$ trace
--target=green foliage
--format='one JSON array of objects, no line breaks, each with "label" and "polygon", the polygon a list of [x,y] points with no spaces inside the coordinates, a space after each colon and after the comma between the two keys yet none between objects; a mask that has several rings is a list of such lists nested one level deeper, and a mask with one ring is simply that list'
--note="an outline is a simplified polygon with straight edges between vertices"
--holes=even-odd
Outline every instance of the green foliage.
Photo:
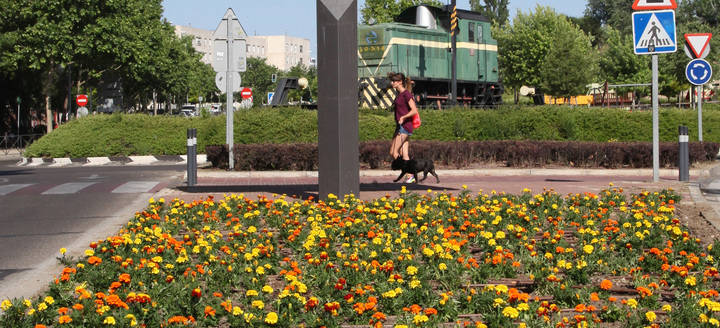
[{"label": "green foliage", "polygon": [[651,80],[650,60],[650,56],[641,56],[634,54],[633,47],[633,41],[631,35],[621,35],[618,30],[608,27],[605,32],[607,42],[604,47],[600,51],[600,56],[599,65],[600,77],[603,81],[607,81],[612,84],[646,83]]},{"label": "green foliage", "polygon": [[[413,140],[455,141],[460,140],[550,140],[607,142],[612,141],[652,141],[652,120],[650,111],[629,111],[622,109],[587,108],[556,106],[528,107],[504,106],[496,110],[478,110],[456,109],[440,111],[421,111],[423,125],[413,133]],[[198,128],[198,149],[203,151],[206,145],[225,144],[225,116],[217,116],[190,118],[120,114],[91,116],[69,122],[32,144],[26,151],[27,157],[80,157],[118,155],[182,154],[186,153],[186,128]],[[316,143],[318,138],[317,125],[317,111],[293,108],[239,110],[235,115],[234,126],[235,144],[282,143]],[[359,141],[390,140],[394,129],[392,112],[361,110],[359,118]],[[660,141],[677,141],[677,125],[689,126],[691,142],[697,140],[697,111],[664,108],[660,113]],[[707,104],[703,109],[704,141],[720,142],[720,106]]]},{"label": "green foliage", "polygon": [[542,82],[540,71],[543,62],[554,45],[554,41],[564,19],[551,8],[538,5],[533,13],[525,14],[519,11],[513,20],[513,24],[502,27],[494,27],[493,35],[498,42],[499,54],[498,58],[503,82],[506,86],[516,89],[524,85],[539,87]]},{"label": "green foliage", "polygon": [[396,16],[397,16],[405,9],[412,6],[421,5],[428,5],[438,7],[442,7],[442,3],[437,0],[399,0],[399,2],[396,0],[366,0],[364,5],[360,12],[362,16],[361,21],[362,24],[368,24],[371,18],[377,23],[381,23],[392,22]]},{"label": "green foliage", "polygon": [[592,38],[564,17],[559,17],[553,45],[545,58],[540,70],[541,80],[540,86],[544,92],[556,97],[568,97],[585,93],[587,84],[591,83],[596,73],[597,62],[596,53],[591,44]]},{"label": "green foliage", "polygon": [[[253,106],[261,106],[266,97],[264,96],[269,92],[274,91],[276,86],[271,79],[272,74],[277,74],[279,71],[277,67],[267,64],[265,59],[254,57],[249,57],[247,60],[247,70],[241,74],[243,85],[253,89]],[[240,99],[239,97],[233,99]],[[225,90],[221,90],[223,93]]]},{"label": "green foliage", "polygon": [[484,5],[480,4],[480,0],[469,0],[471,10],[478,12],[490,19],[493,25],[502,26],[508,23],[509,16],[509,12],[508,8],[509,0],[483,0]]}]

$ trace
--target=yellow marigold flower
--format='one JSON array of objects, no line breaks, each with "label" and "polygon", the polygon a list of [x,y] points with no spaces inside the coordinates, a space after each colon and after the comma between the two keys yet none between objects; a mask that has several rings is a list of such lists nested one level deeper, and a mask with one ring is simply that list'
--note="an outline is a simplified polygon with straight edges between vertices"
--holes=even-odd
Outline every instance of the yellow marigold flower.
[{"label": "yellow marigold flower", "polygon": [[645,317],[647,320],[647,321],[651,323],[654,322],[657,317],[655,313],[653,311],[649,311],[645,313]]},{"label": "yellow marigold flower", "polygon": [[503,308],[502,314],[507,317],[510,318],[514,319],[518,317],[519,315],[519,311],[516,309],[510,306]]},{"label": "yellow marigold flower", "polygon": [[696,284],[696,278],[693,276],[691,276],[685,279],[685,283],[686,285],[695,286]]},{"label": "yellow marigold flower", "polygon": [[587,245],[583,246],[583,251],[588,254],[591,254],[593,252],[594,248],[592,245]]},{"label": "yellow marigold flower", "polygon": [[103,323],[107,325],[114,325],[116,324],[116,320],[111,316],[109,316],[104,319]]},{"label": "yellow marigold flower", "polygon": [[260,266],[256,268],[255,272],[259,275],[263,275],[265,272],[265,271],[264,267]]},{"label": "yellow marigold flower", "polygon": [[234,306],[232,310],[232,314],[235,316],[236,316],[240,315],[244,313],[242,309],[240,307],[236,306]]},{"label": "yellow marigold flower", "polygon": [[94,250],[90,249],[86,249],[88,250],[85,250],[85,255],[89,257],[94,255],[95,254]]},{"label": "yellow marigold flower", "polygon": [[493,306],[496,307],[497,307],[504,304],[506,302],[502,299],[500,298],[496,298],[495,297]]},{"label": "yellow marigold flower", "polygon": [[263,309],[264,307],[264,302],[260,300],[254,300],[253,302],[252,300],[251,306],[256,308],[259,309]]},{"label": "yellow marigold flower", "polygon": [[0,308],[4,311],[6,311],[13,306],[11,302],[10,301],[6,299],[7,300],[3,300],[1,304],[0,302]]},{"label": "yellow marigold flower", "polygon": [[137,321],[136,317],[132,314],[127,314],[125,317],[125,319],[129,319],[130,321],[130,326],[135,326],[137,325]]},{"label": "yellow marigold flower", "polygon": [[717,327],[720,326],[720,321],[718,321],[718,320],[714,318],[710,318],[708,321],[708,323],[710,323],[712,325]]},{"label": "yellow marigold flower", "polygon": [[265,285],[262,289],[263,292],[266,293],[273,293],[273,291],[274,291],[272,287],[268,285]]},{"label": "yellow marigold flower", "polygon": [[408,328],[408,326],[406,325],[395,325],[394,328]]},{"label": "yellow marigold flower", "polygon": [[59,252],[63,255],[67,252],[67,249],[65,248],[60,248]]},{"label": "yellow marigold flower", "polygon": [[278,315],[274,312],[269,312],[265,319],[266,324],[267,323],[273,325],[278,322]]},{"label": "yellow marigold flower", "polygon": [[708,318],[706,314],[701,313],[699,316],[698,320],[703,323],[704,323],[708,322]]},{"label": "yellow marigold flower", "polygon": [[672,310],[672,306],[670,304],[667,304],[663,305],[661,309],[666,312],[670,312]]},{"label": "yellow marigold flower", "polygon": [[415,315],[412,322],[419,326],[420,325],[425,322],[429,321],[429,319],[426,315],[422,314],[423,315]]},{"label": "yellow marigold flower", "polygon": [[636,308],[638,304],[637,300],[633,299],[628,299],[627,301],[627,305],[631,307],[632,308]]},{"label": "yellow marigold flower", "polygon": [[40,311],[43,311],[47,309],[48,307],[46,303],[42,302],[43,303],[38,304],[37,308],[39,312]]},{"label": "yellow marigold flower", "polygon": [[406,272],[410,275],[415,275],[418,271],[417,267],[413,266],[408,266],[406,270]]},{"label": "yellow marigold flower", "polygon": [[439,269],[439,270],[443,271],[447,269],[447,265],[444,263],[440,263],[438,267]]}]

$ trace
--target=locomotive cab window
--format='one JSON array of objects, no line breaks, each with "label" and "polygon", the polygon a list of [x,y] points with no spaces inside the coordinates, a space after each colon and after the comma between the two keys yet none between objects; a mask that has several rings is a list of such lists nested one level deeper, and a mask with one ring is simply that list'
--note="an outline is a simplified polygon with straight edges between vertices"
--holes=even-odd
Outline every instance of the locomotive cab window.
[{"label": "locomotive cab window", "polygon": [[477,27],[477,41],[478,43],[482,43],[483,37],[483,28],[481,24],[478,24]]},{"label": "locomotive cab window", "polygon": [[469,22],[468,25],[468,41],[471,42],[475,42],[475,37],[474,33],[475,29],[475,23],[473,22]]}]

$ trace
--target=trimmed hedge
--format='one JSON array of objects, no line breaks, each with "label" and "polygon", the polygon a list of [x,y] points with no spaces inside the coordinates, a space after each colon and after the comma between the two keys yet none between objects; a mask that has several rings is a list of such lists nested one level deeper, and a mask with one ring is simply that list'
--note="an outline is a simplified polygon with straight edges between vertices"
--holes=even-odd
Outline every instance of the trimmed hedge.
[{"label": "trimmed hedge", "polygon": [[[643,168],[652,167],[652,143],[644,142],[614,142],[608,143],[556,141],[461,141],[452,142],[431,141],[413,141],[411,147],[412,157],[431,159],[438,165],[460,168],[487,163],[498,163],[508,167],[541,167],[552,164],[570,167],[599,168]],[[235,170],[318,170],[318,149],[316,144],[268,144],[234,145]],[[359,147],[359,161],[371,169],[388,168],[390,159],[389,152],[390,141],[362,142]],[[691,164],[715,159],[720,149],[720,144],[708,142],[702,143],[692,141],[689,145],[689,156]],[[228,156],[227,145],[212,145],[206,147],[207,157],[214,167],[228,169]],[[678,143],[664,142],[660,144],[660,165],[664,167],[677,167]]]},{"label": "trimmed hedge", "polygon": [[[423,125],[413,134],[413,140],[459,141],[506,140],[549,140],[602,142],[615,141],[652,141],[652,120],[650,111],[632,111],[616,109],[556,106],[525,107],[517,106],[504,106],[495,110],[459,109],[437,111],[421,110]],[[188,118],[165,116],[150,116],[142,114],[113,114],[90,116],[69,122],[29,146],[26,151],[27,157],[74,157],[134,155],[176,155],[186,153],[186,128],[197,128],[199,150],[208,145],[225,144],[225,116]],[[294,108],[258,108],[236,112],[234,119],[234,143],[239,144],[317,143],[317,111]],[[391,140],[395,124],[390,111],[361,110],[359,117],[359,141]],[[660,113],[660,141],[676,141],[678,124],[689,126],[691,140],[697,140],[697,111],[664,108]],[[720,121],[720,106],[708,103],[704,108],[704,141],[720,142]]]}]

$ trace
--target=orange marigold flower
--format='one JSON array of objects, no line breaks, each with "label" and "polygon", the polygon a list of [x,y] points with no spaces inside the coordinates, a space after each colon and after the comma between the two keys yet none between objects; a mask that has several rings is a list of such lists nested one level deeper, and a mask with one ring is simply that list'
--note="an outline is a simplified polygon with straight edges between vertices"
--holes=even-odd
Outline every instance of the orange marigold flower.
[{"label": "orange marigold flower", "polygon": [[102,263],[102,259],[98,257],[94,256],[92,256],[88,258],[88,264],[94,265],[98,265],[98,264]]},{"label": "orange marigold flower", "polygon": [[200,298],[202,295],[202,290],[201,292],[200,288],[194,288],[191,293],[192,297]]},{"label": "orange marigold flower", "polygon": [[205,317],[211,316],[215,318],[216,312],[214,308],[210,306],[206,306],[204,310],[204,313]]},{"label": "orange marigold flower", "polygon": [[609,290],[613,286],[612,282],[606,279],[604,280],[602,280],[600,284],[600,288],[604,290]]},{"label": "orange marigold flower", "polygon": [[185,324],[189,321],[190,321],[189,319],[183,316],[174,316],[169,319],[168,318],[168,323],[171,324],[179,323],[181,324]]},{"label": "orange marigold flower", "polygon": [[591,292],[590,299],[592,301],[599,301],[599,297],[597,293],[593,292],[592,294]]},{"label": "orange marigold flower", "polygon": [[129,274],[125,273],[121,274],[120,275],[118,281],[121,283],[129,284],[131,281],[131,277]]},{"label": "orange marigold flower", "polygon": [[82,304],[78,303],[77,303],[73,305],[72,308],[77,311],[81,311],[85,308],[84,307]]},{"label": "orange marigold flower", "polygon": [[58,319],[59,324],[63,324],[72,322],[72,318],[71,317],[67,315],[62,315],[64,316],[60,316]]},{"label": "orange marigold flower", "polygon": [[66,307],[62,307],[58,309],[58,313],[61,315],[66,315],[69,311],[70,310]]},{"label": "orange marigold flower", "polygon": [[46,326],[42,324],[37,324],[33,327],[36,328],[46,328]]}]

